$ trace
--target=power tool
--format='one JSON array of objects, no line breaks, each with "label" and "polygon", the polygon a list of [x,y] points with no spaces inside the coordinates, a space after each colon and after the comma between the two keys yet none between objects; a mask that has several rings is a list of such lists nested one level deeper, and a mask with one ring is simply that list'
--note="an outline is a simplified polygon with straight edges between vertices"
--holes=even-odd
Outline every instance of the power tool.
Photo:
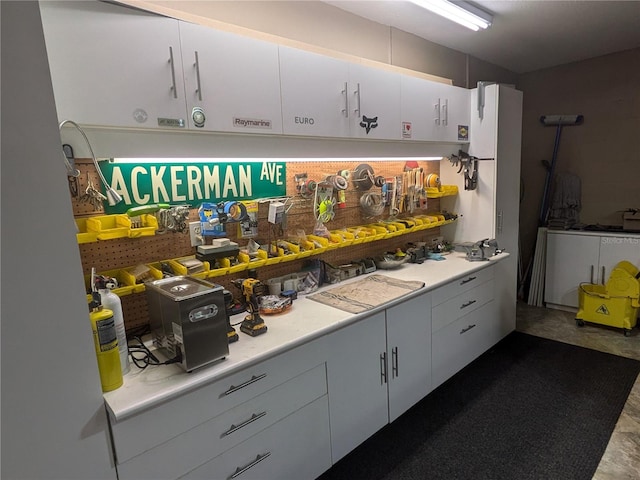
[{"label": "power tool", "polygon": [[259,313],[260,303],[260,297],[268,294],[268,287],[257,279],[251,278],[233,280],[234,285],[239,288],[242,294],[246,308],[248,313],[241,324],[240,328],[241,332],[245,333],[251,336],[257,336],[266,332],[267,328]]},{"label": "power tool", "polygon": [[232,343],[238,340],[239,337],[232,325],[231,327],[230,317],[233,313],[234,303],[232,293],[225,289],[223,292],[225,303],[227,329],[228,342]]}]

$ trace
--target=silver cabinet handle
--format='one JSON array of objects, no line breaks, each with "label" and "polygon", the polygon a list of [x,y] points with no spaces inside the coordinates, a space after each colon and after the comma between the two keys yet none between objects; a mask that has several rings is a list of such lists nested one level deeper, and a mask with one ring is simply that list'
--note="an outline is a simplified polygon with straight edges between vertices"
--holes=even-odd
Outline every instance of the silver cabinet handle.
[{"label": "silver cabinet handle", "polygon": [[198,53],[199,52],[195,51],[195,62],[194,64],[196,71],[197,88],[196,91],[198,94],[198,98],[201,102],[202,100],[202,93],[200,76],[199,59]]},{"label": "silver cabinet handle", "polygon": [[267,412],[266,411],[256,414],[257,413],[252,414],[250,418],[241,423],[237,425],[231,425],[229,429],[221,435],[221,439],[222,438],[231,434],[237,431],[255,421],[265,416]]},{"label": "silver cabinet handle", "polygon": [[381,381],[381,385],[387,383],[387,361],[386,352],[384,352],[380,354],[380,361]]},{"label": "silver cabinet handle", "polygon": [[472,281],[476,279],[477,277],[473,276],[475,277],[470,277],[465,280],[461,281],[460,284],[461,285],[463,285]]},{"label": "silver cabinet handle", "polygon": [[476,303],[477,300],[471,300],[467,302],[462,304],[460,307],[460,309],[463,309],[475,303]]},{"label": "silver cabinet handle", "polygon": [[442,122],[443,126],[448,126],[448,99],[445,99],[445,101],[443,105],[442,106],[443,114],[443,118]]},{"label": "silver cabinet handle", "polygon": [[441,116],[440,99],[438,99],[438,101],[434,106],[435,114],[436,112],[435,123],[436,125],[440,125],[441,123]]},{"label": "silver cabinet handle", "polygon": [[170,55],[169,62],[171,69],[172,84],[171,89],[173,92],[173,97],[177,99],[177,92],[175,74],[173,51],[172,47],[170,45],[169,50]]},{"label": "silver cabinet handle", "polygon": [[398,360],[398,347],[394,347],[392,350],[392,370],[393,378],[395,378],[399,376]]},{"label": "silver cabinet handle", "polygon": [[463,334],[468,331],[477,326],[475,325],[477,324],[472,324],[474,325],[470,325],[467,327],[462,329],[460,333],[461,334]]},{"label": "silver cabinet handle", "polygon": [[235,392],[241,389],[266,377],[267,375],[265,372],[264,374],[252,376],[251,379],[237,386],[233,386],[233,385],[225,392],[224,392],[223,396],[225,396]]},{"label": "silver cabinet handle", "polygon": [[593,284],[594,284],[594,265],[591,265],[590,276],[590,283]]},{"label": "silver cabinet handle", "polygon": [[271,455],[271,452],[268,452],[262,455],[257,455],[256,459],[244,467],[238,467],[236,470],[228,479],[232,479],[236,478],[265,459]]},{"label": "silver cabinet handle", "polygon": [[344,88],[341,92],[344,98],[344,107],[341,111],[343,115],[347,118],[349,117],[348,104],[348,85],[346,81],[344,84]]},{"label": "silver cabinet handle", "polygon": [[357,106],[355,110],[354,108],[354,113],[357,113],[358,116],[360,116],[361,102],[360,93],[360,85],[361,84],[357,83],[357,88],[354,92],[357,102]]},{"label": "silver cabinet handle", "polygon": [[605,285],[605,266],[602,266],[602,272],[601,281],[602,285]]},{"label": "silver cabinet handle", "polygon": [[497,215],[498,232],[501,233],[503,229],[503,212],[504,211],[500,210]]}]

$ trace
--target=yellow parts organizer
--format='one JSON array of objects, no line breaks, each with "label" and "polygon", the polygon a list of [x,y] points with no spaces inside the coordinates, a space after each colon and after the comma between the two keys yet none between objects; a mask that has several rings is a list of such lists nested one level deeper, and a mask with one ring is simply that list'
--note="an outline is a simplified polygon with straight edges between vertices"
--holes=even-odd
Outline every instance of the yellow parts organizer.
[{"label": "yellow parts organizer", "polygon": [[576,315],[576,323],[581,327],[585,321],[624,329],[624,334],[628,336],[637,323],[638,311],[640,307],[640,282],[638,278],[639,270],[634,265],[627,261],[623,261],[618,263],[612,271],[606,285],[592,284],[581,284],[579,290],[579,309]]}]

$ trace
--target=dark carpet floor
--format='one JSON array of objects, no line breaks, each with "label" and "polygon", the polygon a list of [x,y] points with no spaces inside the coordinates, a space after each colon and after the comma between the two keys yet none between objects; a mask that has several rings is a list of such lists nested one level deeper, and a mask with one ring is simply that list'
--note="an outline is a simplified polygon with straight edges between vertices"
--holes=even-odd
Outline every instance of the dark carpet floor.
[{"label": "dark carpet floor", "polygon": [[640,369],[638,361],[520,333],[513,332],[494,347],[446,382],[394,422],[378,432],[322,475],[321,480],[489,479],[496,480],[550,479],[591,480]]}]

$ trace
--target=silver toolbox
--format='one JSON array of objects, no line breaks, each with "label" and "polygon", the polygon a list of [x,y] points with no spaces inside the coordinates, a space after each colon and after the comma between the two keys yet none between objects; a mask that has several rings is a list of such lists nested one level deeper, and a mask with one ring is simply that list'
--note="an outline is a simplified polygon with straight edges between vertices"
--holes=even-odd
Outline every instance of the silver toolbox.
[{"label": "silver toolbox", "polygon": [[229,354],[224,296],[223,287],[196,278],[185,276],[177,276],[154,281],[146,284],[151,329],[155,345],[167,358],[181,357],[180,364],[187,372],[223,358]]}]

